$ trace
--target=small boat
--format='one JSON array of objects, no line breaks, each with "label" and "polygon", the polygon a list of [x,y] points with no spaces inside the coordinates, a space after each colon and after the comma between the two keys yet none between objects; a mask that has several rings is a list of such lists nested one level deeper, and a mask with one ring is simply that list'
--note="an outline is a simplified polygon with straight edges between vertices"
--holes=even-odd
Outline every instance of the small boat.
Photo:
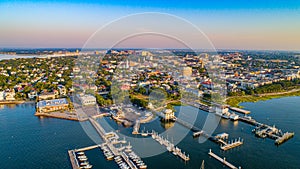
[{"label": "small boat", "polygon": [[85,166],[89,164],[89,163],[85,161],[86,162],[80,163],[81,166]]},{"label": "small boat", "polygon": [[85,155],[85,153],[83,152],[77,152],[78,155]]},{"label": "small boat", "polygon": [[92,165],[88,164],[89,165],[83,166],[84,169],[88,169],[92,168]]},{"label": "small boat", "polygon": [[172,147],[170,146],[168,146],[167,149],[170,153],[172,151]]},{"label": "small boat", "polygon": [[141,169],[146,169],[147,167],[147,165],[142,165],[138,167]]},{"label": "small boat", "polygon": [[89,159],[85,158],[79,158],[79,161],[83,162],[81,161],[87,161]]}]

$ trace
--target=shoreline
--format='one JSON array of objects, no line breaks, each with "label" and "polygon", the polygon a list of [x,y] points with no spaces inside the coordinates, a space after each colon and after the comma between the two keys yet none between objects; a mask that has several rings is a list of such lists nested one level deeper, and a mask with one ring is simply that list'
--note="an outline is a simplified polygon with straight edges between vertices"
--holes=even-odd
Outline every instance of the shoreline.
[{"label": "shoreline", "polygon": [[28,104],[35,103],[35,101],[31,101],[21,100],[17,100],[13,101],[0,101],[0,105],[4,105],[15,104]]},{"label": "shoreline", "polygon": [[287,97],[300,96],[300,89],[296,89],[298,90],[294,90],[277,93],[269,93],[257,95],[256,96],[254,95],[238,96],[230,97],[227,98],[226,101],[227,104],[233,107],[243,108],[244,107],[239,105],[242,103],[247,102],[253,102],[264,101],[279,98]]},{"label": "shoreline", "polygon": [[68,114],[63,113],[60,115],[48,113],[35,113],[34,115],[40,118],[45,118],[43,117],[51,118],[55,118],[68,120],[82,122],[82,121],[86,121],[88,119],[78,119],[77,117],[73,117],[65,116]]}]

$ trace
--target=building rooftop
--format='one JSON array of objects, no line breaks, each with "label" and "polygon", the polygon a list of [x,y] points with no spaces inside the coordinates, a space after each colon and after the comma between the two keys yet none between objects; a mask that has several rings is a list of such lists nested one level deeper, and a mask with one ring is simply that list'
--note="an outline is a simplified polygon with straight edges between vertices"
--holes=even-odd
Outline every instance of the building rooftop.
[{"label": "building rooftop", "polygon": [[51,106],[55,106],[59,105],[68,104],[67,100],[64,98],[60,99],[46,100],[39,101],[37,104],[37,107],[42,107]]}]

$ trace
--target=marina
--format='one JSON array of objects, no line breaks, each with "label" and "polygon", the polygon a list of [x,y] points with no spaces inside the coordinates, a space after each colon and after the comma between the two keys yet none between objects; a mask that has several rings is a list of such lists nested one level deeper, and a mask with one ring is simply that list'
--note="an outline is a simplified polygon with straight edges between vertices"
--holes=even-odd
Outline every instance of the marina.
[{"label": "marina", "polygon": [[[89,164],[88,159],[85,155],[86,154],[82,151],[78,151],[70,150],[68,152],[71,163],[73,169],[91,169],[93,166]],[[87,149],[93,149],[92,147],[88,147]]]},{"label": "marina", "polygon": [[[102,151],[108,160],[112,160],[114,159],[121,169],[125,169],[129,168],[134,169],[142,169],[147,168],[147,164],[146,166],[143,161],[135,154],[135,159],[129,157],[131,156],[127,153],[134,153],[132,149],[132,147],[129,142],[128,145],[122,148],[122,144],[118,149],[117,145],[126,143],[126,140],[119,140],[119,136],[114,132],[112,132],[106,133],[99,123],[97,123],[94,119],[90,118],[89,119],[91,123],[98,132],[103,139],[104,143],[100,146]],[[139,158],[138,162],[137,158]]]},{"label": "marina", "polygon": [[[258,122],[250,116],[246,114],[250,114],[250,111],[234,107],[226,106],[227,105],[221,106],[217,106],[213,108],[215,109],[209,108],[207,107],[203,109],[203,104],[195,103],[185,101],[183,102],[192,106],[200,109],[205,111],[208,110],[214,110],[215,114],[225,119],[230,119],[234,121],[241,121],[254,126],[256,127],[253,131],[257,137],[266,138],[270,138],[275,140],[275,145],[279,145],[285,142],[294,136],[294,132],[286,132],[284,133],[279,129],[274,126],[271,126]],[[196,137],[200,135],[200,132],[203,136],[203,132],[198,128],[179,119],[179,120],[175,118],[176,122],[183,125],[184,126],[190,128],[193,132],[194,130],[193,136]],[[231,146],[226,146],[225,150],[226,149],[231,147],[235,147],[244,144],[241,142],[237,141],[235,144],[231,143]],[[236,112],[244,114],[244,116],[240,116],[229,112],[228,109],[232,110]],[[206,137],[210,138],[210,135]]]}]

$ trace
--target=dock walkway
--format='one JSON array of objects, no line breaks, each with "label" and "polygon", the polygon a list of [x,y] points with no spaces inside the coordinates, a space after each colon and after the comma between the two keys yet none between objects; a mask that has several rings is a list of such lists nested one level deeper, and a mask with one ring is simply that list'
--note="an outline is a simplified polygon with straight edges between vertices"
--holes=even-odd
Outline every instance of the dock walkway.
[{"label": "dock walkway", "polygon": [[232,169],[241,169],[241,167],[238,168],[231,164],[232,163],[227,162],[225,156],[223,159],[212,152],[211,149],[210,149],[208,154],[222,163],[228,167]]},{"label": "dock walkway", "polygon": [[68,153],[72,167],[74,169],[80,169],[80,168],[76,159],[76,157],[73,150],[68,150]]}]

